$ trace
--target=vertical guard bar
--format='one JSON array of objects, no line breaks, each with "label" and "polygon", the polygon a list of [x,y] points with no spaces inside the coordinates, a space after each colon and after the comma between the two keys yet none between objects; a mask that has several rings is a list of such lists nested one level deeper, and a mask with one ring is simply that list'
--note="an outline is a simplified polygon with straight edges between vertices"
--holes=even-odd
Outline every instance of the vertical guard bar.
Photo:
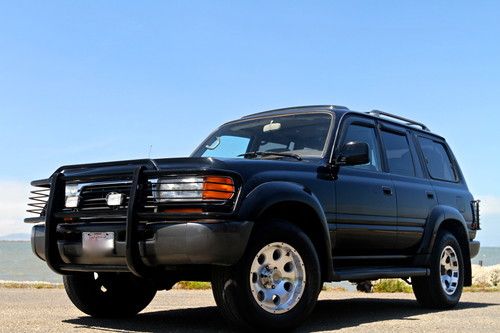
[{"label": "vertical guard bar", "polygon": [[63,174],[58,172],[51,177],[50,194],[47,204],[45,223],[45,248],[46,262],[50,269],[59,274],[65,274],[61,269],[62,260],[60,256],[57,241],[57,220],[55,217],[54,213],[61,210],[64,206],[65,194],[65,190],[64,183],[62,178]]},{"label": "vertical guard bar", "polygon": [[475,201],[471,201],[472,214],[473,220],[471,225],[471,229],[474,230],[481,230],[480,225],[480,200],[473,200]]},{"label": "vertical guard bar", "polygon": [[128,269],[135,275],[143,278],[149,275],[150,270],[143,262],[140,256],[138,230],[137,210],[144,196],[143,193],[146,187],[146,178],[144,174],[145,166],[141,166],[136,168],[133,175],[133,180],[130,193],[126,224],[126,261]]}]

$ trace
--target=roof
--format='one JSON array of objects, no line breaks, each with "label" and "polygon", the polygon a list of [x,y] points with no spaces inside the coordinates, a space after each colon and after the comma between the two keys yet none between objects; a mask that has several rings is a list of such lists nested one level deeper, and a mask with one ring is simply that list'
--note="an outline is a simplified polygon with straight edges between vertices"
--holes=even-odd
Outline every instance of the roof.
[{"label": "roof", "polygon": [[339,111],[350,111],[347,107],[343,106],[331,105],[311,105],[307,106],[298,106],[269,110],[248,115],[242,117],[241,119],[245,119],[265,116],[270,115],[276,115],[287,114],[295,112],[301,112],[299,113],[307,112],[328,111],[332,112]]},{"label": "roof", "polygon": [[360,112],[351,110],[345,106],[333,105],[310,105],[308,106],[298,106],[276,109],[261,112],[248,115],[241,118],[242,119],[249,119],[259,117],[288,114],[296,112],[298,113],[315,112],[329,112],[339,114],[353,113],[376,119],[380,119],[397,125],[427,133],[432,134],[428,127],[422,123],[397,115],[377,110],[374,110],[366,112]]}]

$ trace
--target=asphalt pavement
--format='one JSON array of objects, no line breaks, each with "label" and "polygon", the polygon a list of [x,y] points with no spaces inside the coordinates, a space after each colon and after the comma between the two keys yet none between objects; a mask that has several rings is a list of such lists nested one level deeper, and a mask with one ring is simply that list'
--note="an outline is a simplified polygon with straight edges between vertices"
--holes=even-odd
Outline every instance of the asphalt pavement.
[{"label": "asphalt pavement", "polygon": [[[87,316],[75,308],[61,289],[12,289],[0,288],[0,332],[224,332],[230,330],[216,308],[210,291],[189,291],[179,290],[159,292],[154,301],[139,315],[131,319],[122,320],[96,319]],[[340,292],[329,291],[321,293],[317,307],[309,319],[298,331],[307,332],[355,332],[450,332],[454,333],[465,332],[500,332],[500,293],[465,293],[458,307],[447,311],[433,311],[419,307],[412,294],[365,294],[353,292]]]}]

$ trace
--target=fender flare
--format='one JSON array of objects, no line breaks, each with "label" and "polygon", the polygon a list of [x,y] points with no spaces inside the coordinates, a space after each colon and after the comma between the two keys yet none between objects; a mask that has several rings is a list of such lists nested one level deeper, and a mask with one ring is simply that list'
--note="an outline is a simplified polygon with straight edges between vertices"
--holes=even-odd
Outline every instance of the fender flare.
[{"label": "fender flare", "polygon": [[436,205],[431,211],[427,220],[426,226],[425,226],[423,239],[419,249],[417,252],[419,254],[430,254],[434,245],[438,231],[440,227],[444,221],[452,220],[462,227],[467,236],[467,225],[463,216],[456,208],[448,206],[442,205]]},{"label": "fender flare", "polygon": [[468,230],[466,222],[463,216],[456,208],[443,205],[438,205],[434,207],[429,215],[424,231],[422,242],[417,252],[417,256],[415,258],[415,263],[419,265],[428,265],[430,260],[430,256],[435,243],[438,232],[444,221],[451,221],[461,228],[467,237],[467,244],[462,244],[464,264],[464,270],[465,274],[464,281],[464,286],[470,286],[472,283],[472,273],[469,249],[468,236]]},{"label": "fender flare", "polygon": [[267,209],[277,204],[287,202],[298,202],[304,204],[313,209],[317,216],[319,221],[318,226],[321,230],[323,245],[326,252],[322,254],[326,261],[324,276],[326,281],[330,281],[333,277],[332,247],[327,220],[321,204],[316,196],[308,189],[302,185],[296,183],[283,181],[271,181],[256,186],[251,192],[247,194],[243,201],[238,214],[242,219],[254,221],[258,220]]}]

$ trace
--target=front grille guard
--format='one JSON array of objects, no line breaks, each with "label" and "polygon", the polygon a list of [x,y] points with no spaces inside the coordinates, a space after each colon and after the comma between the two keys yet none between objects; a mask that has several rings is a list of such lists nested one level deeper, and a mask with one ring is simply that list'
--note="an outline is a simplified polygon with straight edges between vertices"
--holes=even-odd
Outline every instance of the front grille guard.
[{"label": "front grille guard", "polygon": [[[129,198],[128,206],[125,212],[120,212],[126,216],[125,220],[126,244],[126,257],[125,255],[126,266],[122,267],[113,267],[113,271],[129,271],[138,276],[146,278],[153,275],[154,268],[146,266],[141,259],[140,250],[139,227],[141,222],[145,214],[140,212],[140,208],[144,206],[148,196],[146,192],[148,191],[148,179],[161,177],[163,175],[169,175],[176,174],[181,175],[192,174],[196,174],[200,175],[209,174],[232,176],[235,181],[236,188],[240,187],[238,175],[229,173],[221,170],[193,170],[165,171],[147,170],[145,166],[139,166],[133,172],[131,176],[132,181]],[[93,268],[86,265],[69,265],[62,262],[57,243],[57,226],[60,222],[64,208],[65,202],[65,182],[73,178],[64,175],[63,170],[59,170],[50,178],[50,193],[45,210],[45,252],[47,265],[55,272],[61,274],[65,274],[69,271],[87,270]],[[224,215],[231,214],[236,205],[237,195],[231,199],[232,211]],[[98,180],[105,177],[109,178],[109,175],[101,177],[93,175],[91,180]],[[102,270],[108,268],[107,266],[96,266],[95,270]],[[160,212],[157,216],[163,216]],[[107,214],[114,214],[112,211]]]}]

